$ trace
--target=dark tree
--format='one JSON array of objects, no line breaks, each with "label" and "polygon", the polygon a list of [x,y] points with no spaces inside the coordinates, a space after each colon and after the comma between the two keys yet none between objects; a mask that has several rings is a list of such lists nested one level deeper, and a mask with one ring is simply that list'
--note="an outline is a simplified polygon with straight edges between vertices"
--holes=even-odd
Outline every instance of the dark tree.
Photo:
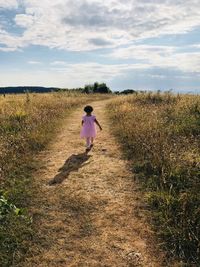
[{"label": "dark tree", "polygon": [[136,93],[138,92],[132,89],[127,89],[122,91],[121,90],[120,94],[131,94]]},{"label": "dark tree", "polygon": [[91,93],[112,93],[112,92],[108,86],[104,83],[100,83],[96,82],[93,85],[89,84],[90,85],[85,85],[84,90],[83,88],[83,92],[88,94]]}]

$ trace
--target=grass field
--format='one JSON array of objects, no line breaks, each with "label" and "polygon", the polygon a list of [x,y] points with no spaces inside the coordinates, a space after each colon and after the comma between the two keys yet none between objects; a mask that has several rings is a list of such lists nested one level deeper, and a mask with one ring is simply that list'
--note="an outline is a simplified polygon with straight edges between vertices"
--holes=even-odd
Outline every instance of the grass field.
[{"label": "grass field", "polygon": [[168,255],[179,260],[182,266],[199,266],[200,262],[200,161],[200,96],[186,95],[173,95],[169,93],[162,94],[145,93],[147,94],[137,94],[130,96],[120,96],[112,101],[108,107],[110,119],[112,120],[114,132],[121,144],[125,156],[132,161],[132,165],[133,171],[138,179],[143,185],[146,199],[151,205],[153,212],[153,216],[152,221],[160,239],[163,247],[168,250]]},{"label": "grass field", "polygon": [[15,266],[24,256],[29,243],[32,238],[32,221],[28,214],[27,209],[29,202],[34,195],[34,189],[31,182],[31,175],[35,169],[39,168],[39,162],[35,160],[37,153],[45,148],[49,142],[53,139],[63,120],[69,116],[72,109],[84,104],[89,101],[102,98],[102,96],[88,95],[72,93],[52,93],[48,94],[35,94],[13,95],[0,96],[0,183],[1,187],[0,194],[0,266]]},{"label": "grass field", "polygon": [[[199,194],[200,186],[200,96],[186,95],[175,95],[168,93],[140,93],[132,95],[113,97],[111,101],[104,103],[107,107],[106,114],[112,124],[111,129],[121,145],[123,156],[131,162],[132,171],[139,182],[143,187],[145,198],[151,208],[150,217],[153,228],[158,234],[159,241],[169,257],[179,261],[181,266],[198,266],[200,262],[200,198]],[[32,174],[41,167],[37,157],[38,153],[48,147],[48,144],[56,138],[63,121],[70,117],[72,110],[92,101],[104,99],[109,97],[102,95],[88,95],[72,93],[50,93],[44,94],[7,95],[0,97],[0,184],[0,266],[4,267],[13,266],[19,266],[26,256],[27,250],[33,239],[35,234],[31,217],[29,213],[29,209],[32,200],[40,190],[35,189],[32,182]],[[97,165],[96,176],[98,183],[102,180],[98,177],[101,165]],[[111,174],[113,170],[109,170],[109,161],[106,172]],[[109,141],[109,134],[107,133],[105,143]],[[70,190],[74,191],[74,184],[72,183]],[[75,120],[72,128],[77,128]],[[76,182],[81,187],[80,180]],[[70,153],[74,152],[71,146]],[[103,124],[107,124],[105,119]]]}]

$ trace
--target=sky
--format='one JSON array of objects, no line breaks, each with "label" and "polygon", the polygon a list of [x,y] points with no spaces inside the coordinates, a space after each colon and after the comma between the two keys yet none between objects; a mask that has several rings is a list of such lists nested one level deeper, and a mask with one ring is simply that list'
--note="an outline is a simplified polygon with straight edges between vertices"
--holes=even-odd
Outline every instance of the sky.
[{"label": "sky", "polygon": [[72,0],[0,0],[0,86],[45,86],[65,88],[71,88],[82,87],[95,81],[104,82],[114,91],[127,89],[144,90],[168,90],[173,89],[174,91],[200,93],[200,0]]}]

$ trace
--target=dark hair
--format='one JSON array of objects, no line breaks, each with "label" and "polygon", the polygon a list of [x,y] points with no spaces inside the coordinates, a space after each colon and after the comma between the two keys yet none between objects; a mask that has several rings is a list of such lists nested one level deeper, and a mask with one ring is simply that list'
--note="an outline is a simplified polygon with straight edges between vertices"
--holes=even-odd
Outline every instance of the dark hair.
[{"label": "dark hair", "polygon": [[87,113],[91,113],[93,111],[93,107],[88,105],[89,106],[85,106],[84,109],[84,111]]}]

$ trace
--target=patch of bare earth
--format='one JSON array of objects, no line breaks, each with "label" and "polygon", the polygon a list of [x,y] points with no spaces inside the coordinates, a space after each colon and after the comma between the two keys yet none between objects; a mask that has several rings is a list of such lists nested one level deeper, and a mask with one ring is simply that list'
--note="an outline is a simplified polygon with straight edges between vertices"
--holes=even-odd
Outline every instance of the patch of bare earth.
[{"label": "patch of bare earth", "polygon": [[93,102],[94,113],[104,129],[99,133],[93,148],[87,155],[85,152],[84,141],[79,138],[81,117],[83,113],[81,109],[76,110],[66,122],[56,140],[50,145],[48,150],[39,155],[43,166],[34,174],[35,179],[34,184],[37,189],[31,210],[36,231],[36,237],[22,266],[27,267],[33,266],[42,267],[48,266],[67,267],[93,267],[118,267],[136,267],[140,266],[153,267],[162,266],[162,256],[155,247],[151,231],[143,215],[143,204],[142,197],[134,182],[134,178],[126,161],[122,158],[119,147],[111,133],[105,111],[106,100],[99,102]]}]

